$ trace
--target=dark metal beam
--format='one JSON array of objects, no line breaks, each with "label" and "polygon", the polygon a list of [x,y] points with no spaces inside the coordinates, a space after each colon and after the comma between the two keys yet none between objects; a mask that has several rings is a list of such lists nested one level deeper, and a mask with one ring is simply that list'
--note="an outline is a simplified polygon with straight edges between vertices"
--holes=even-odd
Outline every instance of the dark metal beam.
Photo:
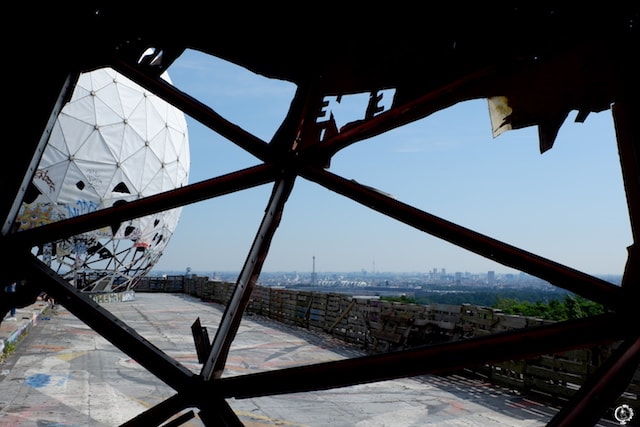
[{"label": "dark metal beam", "polygon": [[[612,110],[616,132],[623,181],[627,202],[633,243],[628,248],[628,257],[622,282],[622,286],[631,297],[626,300],[630,303],[635,303],[640,297],[640,104],[636,98],[632,98],[632,93],[637,93],[638,89],[637,76],[627,77],[628,85],[622,86],[629,89],[618,103],[613,105]],[[631,90],[635,87],[636,91]]]},{"label": "dark metal beam", "polygon": [[338,151],[364,139],[378,135],[420,119],[463,100],[460,96],[460,91],[464,93],[465,99],[472,99],[481,96],[482,82],[495,76],[497,72],[495,66],[481,69],[457,79],[447,84],[442,85],[416,99],[394,107],[389,110],[348,128],[340,130],[340,133],[328,139],[310,151],[310,157],[330,158]]},{"label": "dark metal beam", "polygon": [[475,367],[487,363],[522,359],[617,341],[630,336],[629,325],[623,322],[621,317],[609,314],[590,318],[556,323],[549,325],[503,332],[490,335],[384,354],[354,358],[260,373],[219,379],[215,384],[215,390],[222,393],[224,397],[237,399],[321,390],[427,374],[448,373],[465,368]]},{"label": "dark metal beam", "polygon": [[640,364],[640,338],[636,337],[623,343],[617,350],[597,371],[588,381],[584,383],[578,391],[564,407],[552,418],[546,427],[567,427],[594,426],[605,415],[606,411],[615,404],[615,400],[625,392]]},{"label": "dark metal beam", "polygon": [[627,78],[627,85],[622,85],[626,90],[624,96],[612,106],[612,112],[616,134],[623,183],[626,196],[633,241],[637,243],[640,242],[640,118],[640,103],[634,94],[640,89],[637,75]]},{"label": "dark metal beam", "polygon": [[174,106],[186,114],[261,160],[266,162],[269,158],[269,147],[267,143],[225,119],[211,108],[189,95],[181,91],[161,78],[157,78],[141,69],[133,66],[119,58],[115,57],[111,67]]},{"label": "dark metal beam", "polygon": [[122,424],[120,427],[144,427],[159,426],[173,416],[182,410],[191,406],[193,402],[189,402],[185,393],[178,393],[153,406],[137,416]]},{"label": "dark metal beam", "polygon": [[232,296],[226,307],[211,348],[208,358],[202,369],[201,374],[205,381],[222,376],[229,349],[235,337],[244,312],[268,252],[271,241],[280,222],[283,209],[293,187],[295,177],[287,177],[280,178],[275,186],[264,216],[238,279]]},{"label": "dark metal beam", "polygon": [[[8,159],[0,170],[0,184],[2,189],[0,199],[0,227],[2,236],[11,231],[20,203],[37,167],[45,145],[57,117],[73,90],[77,74],[62,67],[48,68],[39,78],[28,83],[22,80],[26,75],[15,75],[11,84],[5,86],[5,97],[14,103],[14,108],[9,109],[7,120],[15,131],[11,140],[7,142],[7,147],[11,147],[7,154]],[[21,48],[15,50],[16,55],[9,55],[25,70],[31,67],[34,60],[41,64],[56,62],[55,54],[47,49],[41,50],[35,55],[32,49]],[[12,43],[7,43],[10,52],[16,46]],[[27,100],[38,100],[32,104]]]},{"label": "dark metal beam", "polygon": [[208,399],[207,402],[202,404],[199,416],[205,425],[209,427],[244,427],[244,425],[236,414],[226,401],[219,397],[215,399]]},{"label": "dark metal beam", "polygon": [[74,288],[33,255],[29,255],[28,268],[25,272],[27,279],[37,284],[60,304],[123,352],[131,357],[151,373],[168,385],[176,390],[187,390],[195,377],[194,373],[166,354],[96,302],[87,295]]},{"label": "dark metal beam", "polygon": [[606,281],[594,277],[468,229],[420,210],[352,180],[351,181],[309,164],[300,175],[329,189],[399,221],[480,255],[491,260],[533,275],[547,281],[552,284],[609,307],[617,308],[621,306],[623,295],[622,289]]},{"label": "dark metal beam", "polygon": [[13,250],[17,247],[29,248],[39,244],[47,243],[111,225],[118,224],[124,221],[167,210],[253,187],[274,181],[277,176],[277,168],[273,165],[266,164],[249,168],[144,198],[124,204],[104,209],[84,215],[67,219],[16,233],[10,234],[0,241],[0,246]]}]

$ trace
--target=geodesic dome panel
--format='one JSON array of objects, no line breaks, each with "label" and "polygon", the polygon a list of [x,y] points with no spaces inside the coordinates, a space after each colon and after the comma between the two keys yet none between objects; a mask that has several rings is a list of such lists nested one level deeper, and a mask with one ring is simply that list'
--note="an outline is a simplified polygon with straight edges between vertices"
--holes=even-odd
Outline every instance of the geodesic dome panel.
[{"label": "geodesic dome panel", "polygon": [[[190,160],[187,123],[182,112],[110,68],[103,68],[80,75],[72,96],[57,118],[27,195],[18,215],[19,229],[23,230],[84,214],[180,187],[188,183]],[[141,275],[149,271],[158,260],[178,223],[181,207],[125,222],[116,229],[107,227],[41,246],[38,250],[38,256],[77,286],[86,290],[101,291],[129,289]]]}]

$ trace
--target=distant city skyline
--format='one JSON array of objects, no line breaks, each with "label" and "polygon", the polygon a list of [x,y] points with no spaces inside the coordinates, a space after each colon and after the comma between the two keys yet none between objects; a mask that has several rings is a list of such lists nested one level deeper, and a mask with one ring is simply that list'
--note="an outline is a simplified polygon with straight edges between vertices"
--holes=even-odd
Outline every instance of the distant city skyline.
[{"label": "distant city skyline", "polygon": [[[387,277],[405,278],[410,277],[452,278],[457,279],[479,278],[498,279],[511,278],[538,281],[548,283],[546,280],[538,278],[530,274],[518,271],[508,272],[501,272],[492,270],[482,271],[444,271],[440,269],[436,271],[384,271],[380,272],[362,271],[324,271],[320,272],[306,271],[261,271],[261,280],[266,277],[270,278],[280,276],[297,276],[304,278],[322,280],[333,277],[356,277],[376,279]],[[207,277],[212,279],[235,280],[240,273],[239,271],[221,271],[194,270],[188,268],[184,270],[154,270],[151,276],[166,275],[191,275]],[[614,284],[619,285],[622,279],[622,274],[598,274],[593,276]]]},{"label": "distant city skyline", "polygon": [[[567,118],[552,149],[540,154],[536,127],[509,131],[493,140],[486,99],[463,102],[419,121],[344,149],[333,157],[329,171],[383,191],[426,212],[556,262],[592,275],[622,274],[632,240],[611,111],[589,115],[584,123],[573,123],[575,112]],[[452,271],[475,271],[518,272],[395,221],[303,179],[298,178],[264,264],[264,271],[311,271],[314,256],[316,272],[371,270],[374,262],[376,271],[428,271],[436,266]],[[184,207],[177,229],[154,270],[240,271],[259,225],[271,190],[271,184]],[[189,51],[168,70],[175,86],[198,97],[223,116],[268,142],[288,110],[296,88],[290,83],[263,78],[223,61]],[[188,117],[191,157],[190,184],[260,163],[256,159]],[[340,117],[359,111],[342,104]]]}]

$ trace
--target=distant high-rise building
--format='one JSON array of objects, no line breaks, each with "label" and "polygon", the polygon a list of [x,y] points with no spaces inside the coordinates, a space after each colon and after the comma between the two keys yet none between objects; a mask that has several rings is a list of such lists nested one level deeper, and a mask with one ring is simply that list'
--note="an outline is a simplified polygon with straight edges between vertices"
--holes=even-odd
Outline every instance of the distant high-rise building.
[{"label": "distant high-rise building", "polygon": [[495,285],[496,280],[495,279],[495,271],[491,270],[487,272],[488,285],[491,285],[489,286]]}]

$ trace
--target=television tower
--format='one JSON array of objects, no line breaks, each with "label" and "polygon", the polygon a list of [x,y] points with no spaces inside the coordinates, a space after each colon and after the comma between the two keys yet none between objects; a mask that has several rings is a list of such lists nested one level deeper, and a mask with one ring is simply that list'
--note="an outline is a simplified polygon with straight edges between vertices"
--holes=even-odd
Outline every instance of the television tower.
[{"label": "television tower", "polygon": [[312,259],[312,268],[311,281],[311,285],[315,285],[316,281],[315,262],[315,256],[313,256]]}]

